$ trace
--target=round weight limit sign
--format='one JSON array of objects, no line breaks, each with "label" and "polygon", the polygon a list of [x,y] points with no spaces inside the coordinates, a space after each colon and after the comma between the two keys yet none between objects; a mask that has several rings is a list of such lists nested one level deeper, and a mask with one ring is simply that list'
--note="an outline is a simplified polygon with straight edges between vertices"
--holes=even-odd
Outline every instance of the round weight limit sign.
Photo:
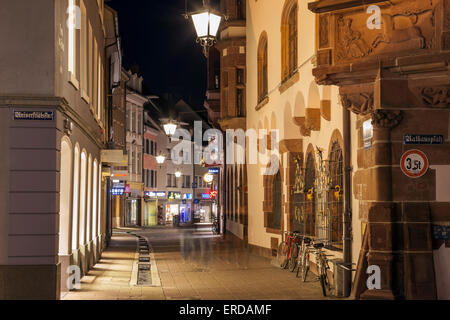
[{"label": "round weight limit sign", "polygon": [[427,171],[429,167],[429,163],[427,157],[422,151],[418,150],[409,150],[403,154],[400,164],[402,172],[407,176],[411,178],[418,178],[424,175]]}]

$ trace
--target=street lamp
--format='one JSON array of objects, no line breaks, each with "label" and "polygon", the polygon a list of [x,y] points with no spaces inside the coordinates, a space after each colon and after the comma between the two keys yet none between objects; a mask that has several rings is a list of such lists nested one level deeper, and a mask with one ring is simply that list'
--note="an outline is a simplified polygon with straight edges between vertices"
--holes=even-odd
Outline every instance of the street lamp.
[{"label": "street lamp", "polygon": [[172,122],[169,122],[163,125],[164,129],[165,132],[167,136],[171,137],[175,134],[177,127],[177,125],[176,124]]},{"label": "street lamp", "polygon": [[175,176],[176,178],[180,178],[182,174],[179,170],[176,172],[175,171]]},{"label": "street lamp", "polygon": [[162,154],[161,154],[157,156],[156,159],[157,163],[160,165],[164,164],[164,163],[166,159],[166,157]]},{"label": "street lamp", "polygon": [[[210,7],[205,4],[205,0],[203,0],[203,10],[196,12],[190,14],[197,34],[197,42],[203,47],[204,55],[208,56],[209,47],[215,45],[217,33],[222,19],[222,16],[215,13],[213,11]],[[186,19],[188,16],[187,11],[186,13]]]}]

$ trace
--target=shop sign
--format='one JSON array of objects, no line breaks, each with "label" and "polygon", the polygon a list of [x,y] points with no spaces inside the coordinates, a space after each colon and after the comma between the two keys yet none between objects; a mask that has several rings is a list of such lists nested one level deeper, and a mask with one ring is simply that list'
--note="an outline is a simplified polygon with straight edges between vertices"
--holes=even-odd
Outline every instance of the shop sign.
[{"label": "shop sign", "polygon": [[121,182],[123,183],[118,182],[120,183],[113,183],[113,188],[120,188],[125,189],[125,183]]},{"label": "shop sign", "polygon": [[202,195],[202,199],[206,200],[207,199],[211,199],[211,197],[210,193],[203,193]]},{"label": "shop sign", "polygon": [[427,171],[429,166],[429,162],[427,157],[422,151],[413,149],[408,151],[403,154],[401,158],[400,165],[402,172],[407,176],[411,178],[418,178],[424,175]]},{"label": "shop sign", "polygon": [[168,199],[171,200],[181,200],[181,193],[179,192],[168,192]]},{"label": "shop sign", "polygon": [[183,199],[186,200],[192,200],[192,194],[190,193],[186,193],[184,194],[183,195]]},{"label": "shop sign", "polygon": [[182,200],[182,204],[186,204],[187,202],[187,200]]},{"label": "shop sign", "polygon": [[210,198],[216,198],[218,193],[217,191],[210,191]]},{"label": "shop sign", "polygon": [[54,112],[52,111],[14,111],[14,120],[33,120],[50,121],[54,120]]},{"label": "shop sign", "polygon": [[199,204],[200,200],[198,199],[194,199],[194,204]]},{"label": "shop sign", "polygon": [[164,192],[158,192],[150,191],[146,191],[145,193],[144,191],[144,195],[147,197],[154,198],[164,198],[166,197],[166,193]]},{"label": "shop sign", "polygon": [[129,184],[126,184],[125,187],[125,193],[129,194],[130,192],[131,194],[131,188]]},{"label": "shop sign", "polygon": [[373,127],[372,120],[368,120],[363,123],[363,135],[364,149],[368,149],[372,147],[373,133]]},{"label": "shop sign", "polygon": [[208,173],[213,174],[219,174],[219,168],[209,168],[208,171]]},{"label": "shop sign", "polygon": [[120,196],[124,194],[125,192],[125,188],[122,188],[118,187],[116,188],[112,188],[111,190],[111,194],[114,195],[120,195]]},{"label": "shop sign", "polygon": [[433,145],[438,144],[443,144],[444,142],[444,136],[442,135],[434,135],[414,134],[405,134],[404,137],[404,144],[407,145],[425,145],[429,144]]}]

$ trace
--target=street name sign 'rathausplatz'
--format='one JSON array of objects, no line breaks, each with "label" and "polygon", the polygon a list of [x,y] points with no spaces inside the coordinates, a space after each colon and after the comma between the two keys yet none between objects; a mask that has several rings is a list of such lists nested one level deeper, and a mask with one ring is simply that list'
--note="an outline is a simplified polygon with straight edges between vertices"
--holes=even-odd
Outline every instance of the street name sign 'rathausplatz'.
[{"label": "street name sign 'rathausplatz'", "polygon": [[54,112],[52,111],[14,111],[14,120],[39,120],[50,121],[54,120]]},{"label": "street name sign 'rathausplatz'", "polygon": [[418,178],[424,175],[427,171],[429,166],[429,162],[427,156],[423,152],[419,150],[414,149],[408,151],[403,154],[401,158],[400,165],[402,172],[407,176],[411,178]]}]

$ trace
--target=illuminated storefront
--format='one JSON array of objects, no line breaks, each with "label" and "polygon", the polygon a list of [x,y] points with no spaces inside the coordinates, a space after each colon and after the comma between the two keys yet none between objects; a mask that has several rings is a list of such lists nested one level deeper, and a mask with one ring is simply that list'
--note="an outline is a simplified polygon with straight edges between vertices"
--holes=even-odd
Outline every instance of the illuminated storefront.
[{"label": "illuminated storefront", "polygon": [[163,213],[159,212],[160,202],[166,198],[166,192],[152,191],[147,191],[143,193],[145,202],[144,207],[144,217],[143,226],[147,226],[149,227],[158,225],[162,214]]}]

